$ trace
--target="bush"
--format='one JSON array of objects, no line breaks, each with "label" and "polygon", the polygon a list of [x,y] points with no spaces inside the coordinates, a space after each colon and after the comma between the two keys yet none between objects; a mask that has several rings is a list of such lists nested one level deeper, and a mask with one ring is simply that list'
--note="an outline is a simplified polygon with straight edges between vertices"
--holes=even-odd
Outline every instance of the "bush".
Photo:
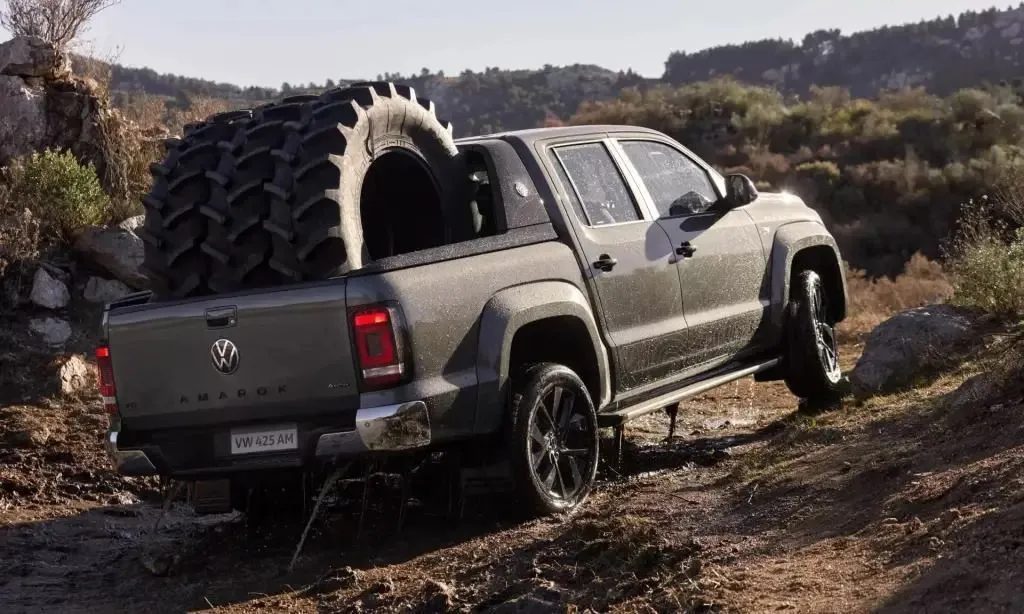
[{"label": "bush", "polygon": [[82,166],[71,152],[47,151],[12,160],[10,164],[3,172],[6,197],[21,208],[26,208],[39,220],[42,239],[46,242],[70,242],[84,227],[104,222],[111,202],[103,189],[92,165]]},{"label": "bush", "polygon": [[28,209],[18,210],[4,193],[0,193],[0,279],[3,279],[13,265],[29,263],[38,256],[39,236],[39,222]]},{"label": "bush", "polygon": [[984,196],[977,201],[970,200],[964,207],[959,227],[947,249],[948,267],[952,274],[956,291],[953,302],[965,306],[972,307],[1007,316],[1024,315],[1024,169],[1019,165],[1004,166],[998,177],[991,182],[993,197]]}]

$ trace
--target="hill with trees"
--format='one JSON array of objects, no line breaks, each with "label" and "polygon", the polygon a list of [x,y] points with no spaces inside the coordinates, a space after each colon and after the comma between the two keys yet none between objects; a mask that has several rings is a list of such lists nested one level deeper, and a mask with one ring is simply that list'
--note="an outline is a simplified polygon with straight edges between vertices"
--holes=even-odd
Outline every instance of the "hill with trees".
[{"label": "hill with trees", "polygon": [[820,30],[806,35],[800,45],[788,40],[768,40],[716,47],[692,53],[676,51],[667,59],[664,82],[680,84],[727,75],[751,83],[773,86],[787,93],[806,94],[812,86],[840,86],[857,96],[873,96],[883,90],[922,85],[934,93],[946,95],[960,88],[981,84],[1019,81],[1024,74],[1024,10],[1024,5],[1006,10],[991,9],[899,26],[889,26],[844,36],[839,30]]},{"label": "hill with trees", "polygon": [[[1019,83],[1024,74],[1024,5],[1014,9],[970,11],[960,15],[844,35],[839,30],[821,30],[808,34],[799,44],[790,40],[766,40],[716,47],[692,53],[677,51],[668,56],[663,77],[649,80],[630,71],[618,72],[591,65],[551,66],[528,70],[487,69],[477,72],[468,70],[453,76],[424,69],[418,75],[385,74],[375,77],[408,83],[436,101],[461,135],[534,127],[566,120],[582,102],[612,99],[625,87],[651,87],[661,84],[680,85],[729,75],[743,82],[773,87],[786,94],[808,95],[812,86],[835,86],[847,89],[855,97],[872,97],[885,90],[922,86],[939,95],[947,95],[958,89],[985,84]],[[279,88],[243,86],[116,65],[110,67],[110,89],[128,97],[144,94],[182,100],[197,97],[221,99],[235,106],[256,104],[278,97],[319,91],[374,76],[355,76],[306,84],[283,83]]]}]

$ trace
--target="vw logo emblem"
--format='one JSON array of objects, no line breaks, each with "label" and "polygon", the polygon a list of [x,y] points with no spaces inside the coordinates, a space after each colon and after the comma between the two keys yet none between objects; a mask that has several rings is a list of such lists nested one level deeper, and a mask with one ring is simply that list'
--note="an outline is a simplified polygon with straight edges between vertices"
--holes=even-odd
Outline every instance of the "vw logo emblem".
[{"label": "vw logo emblem", "polygon": [[220,372],[226,375],[234,373],[238,368],[240,359],[238,350],[234,343],[227,339],[219,339],[212,344],[210,352],[212,361],[215,368]]}]

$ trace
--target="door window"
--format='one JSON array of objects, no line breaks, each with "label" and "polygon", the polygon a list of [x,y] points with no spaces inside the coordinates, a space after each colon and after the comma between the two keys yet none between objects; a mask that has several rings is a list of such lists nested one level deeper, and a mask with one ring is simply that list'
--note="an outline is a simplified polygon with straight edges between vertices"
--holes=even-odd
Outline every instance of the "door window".
[{"label": "door window", "polygon": [[600,143],[589,143],[556,148],[556,153],[570,185],[566,186],[578,215],[582,211],[585,223],[591,226],[601,226],[634,221],[642,219],[637,206],[622,176],[604,145]]},{"label": "door window", "polygon": [[718,197],[705,170],[690,159],[675,149],[660,142],[648,141],[624,141],[619,144],[635,168],[647,189],[660,217],[670,217],[702,213],[717,201]]}]

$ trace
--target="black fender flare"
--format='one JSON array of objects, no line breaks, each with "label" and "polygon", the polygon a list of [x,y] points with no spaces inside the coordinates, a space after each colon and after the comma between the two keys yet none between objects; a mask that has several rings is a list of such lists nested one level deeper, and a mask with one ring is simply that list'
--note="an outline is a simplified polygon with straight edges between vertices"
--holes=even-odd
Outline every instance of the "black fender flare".
[{"label": "black fender flare", "polygon": [[843,301],[837,307],[837,320],[845,319],[847,291],[846,287],[845,268],[836,242],[822,223],[806,221],[784,225],[776,231],[770,256],[771,270],[771,303],[770,320],[775,330],[781,330],[783,325],[785,310],[790,292],[792,264],[797,254],[808,248],[824,246],[832,251],[840,278],[840,286]]},{"label": "black fender flare", "polygon": [[590,303],[580,289],[570,283],[558,281],[541,281],[507,288],[495,294],[484,307],[480,320],[477,359],[477,372],[478,390],[475,429],[477,433],[494,432],[500,428],[504,411],[493,411],[497,407],[504,408],[508,393],[511,346],[517,331],[527,324],[554,317],[572,317],[578,319],[586,328],[595,353],[600,383],[600,399],[594,399],[596,407],[604,407],[611,399],[609,358],[606,349],[602,342]]}]

